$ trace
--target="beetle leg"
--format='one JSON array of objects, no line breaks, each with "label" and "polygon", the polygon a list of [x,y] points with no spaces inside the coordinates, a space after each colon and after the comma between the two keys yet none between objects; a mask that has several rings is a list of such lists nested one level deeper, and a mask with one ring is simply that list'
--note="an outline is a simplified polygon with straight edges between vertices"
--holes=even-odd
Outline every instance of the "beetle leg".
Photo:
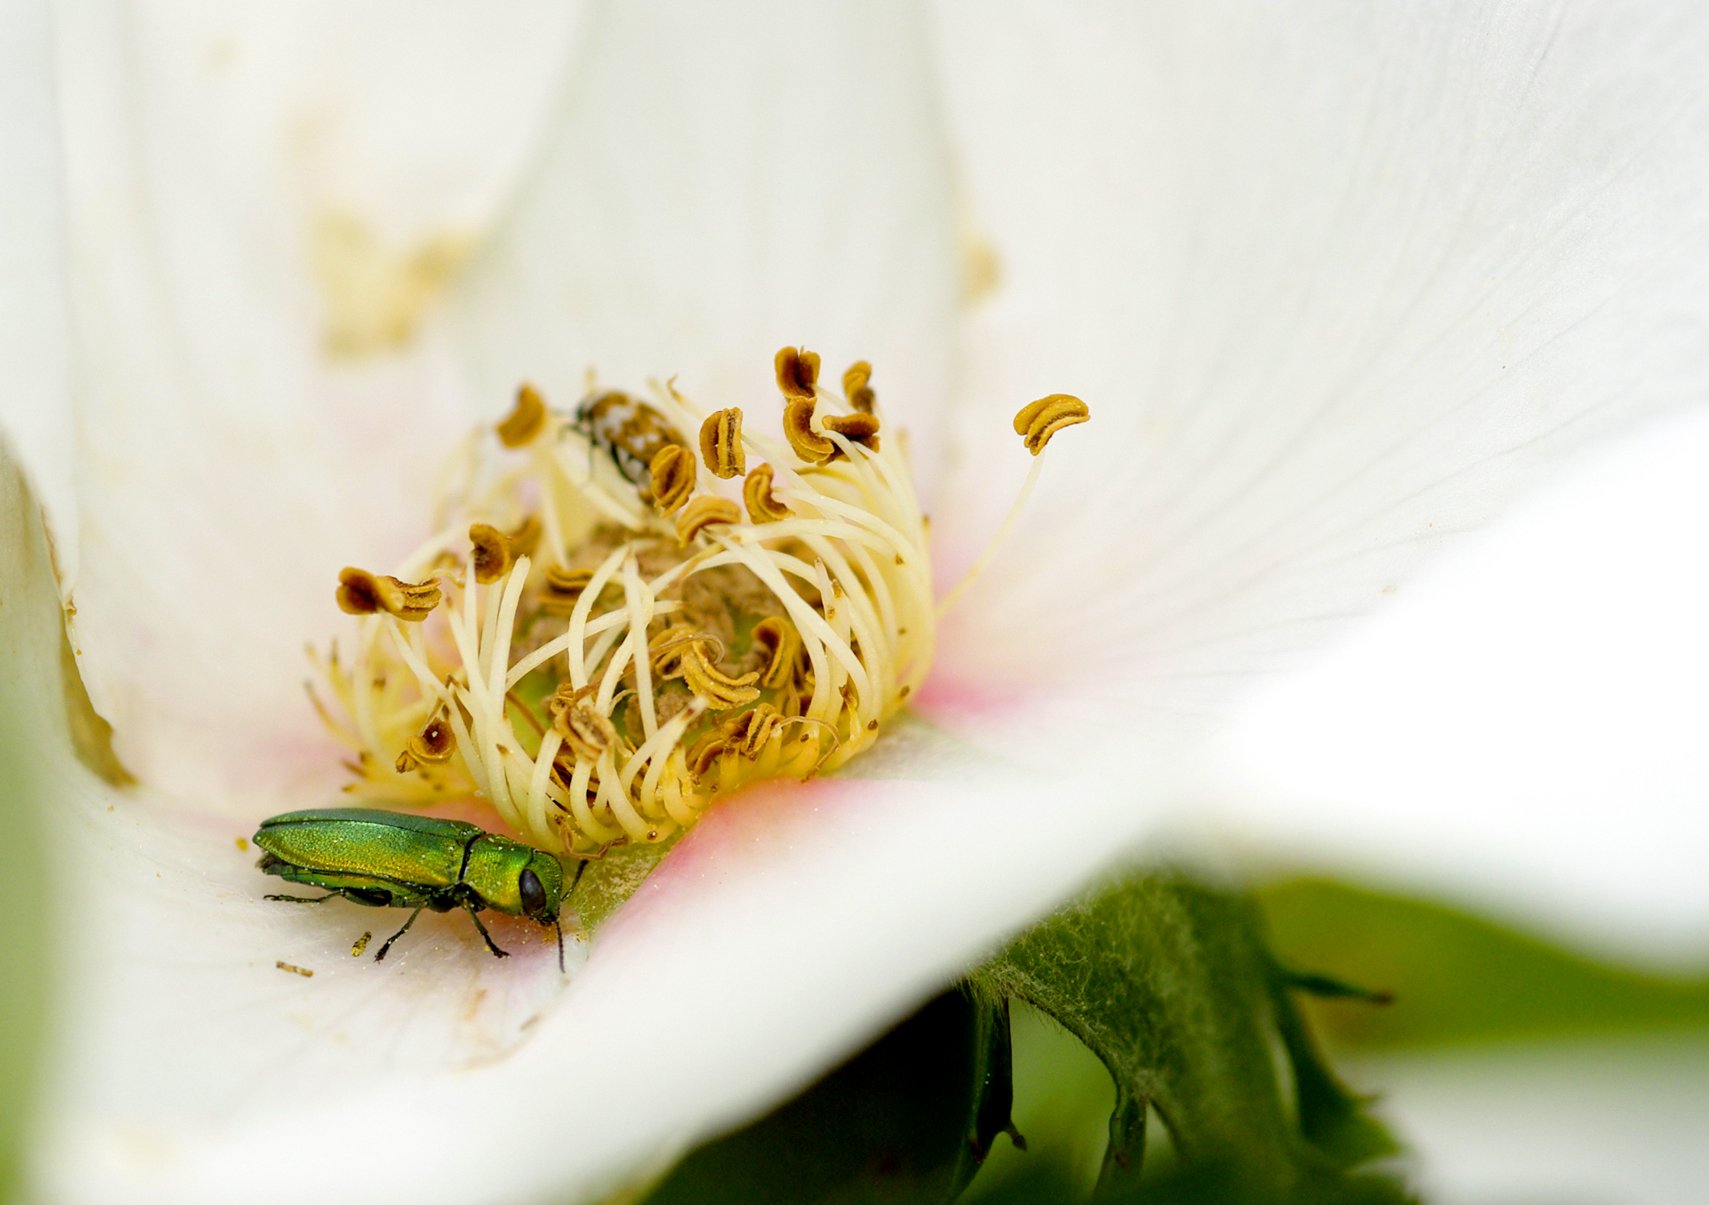
[{"label": "beetle leg", "polygon": [[341,892],[335,891],[320,897],[300,897],[276,894],[264,895],[264,899],[270,901],[299,902],[308,903],[319,903],[341,895]]},{"label": "beetle leg", "polygon": [[393,943],[408,930],[426,905],[422,905],[415,908],[408,919],[400,929],[385,941],[375,956],[375,962],[383,960]]},{"label": "beetle leg", "polygon": [[465,902],[464,907],[491,952],[497,957],[508,957],[508,952],[498,947],[494,942],[484,925],[479,919],[475,908],[471,903]]}]

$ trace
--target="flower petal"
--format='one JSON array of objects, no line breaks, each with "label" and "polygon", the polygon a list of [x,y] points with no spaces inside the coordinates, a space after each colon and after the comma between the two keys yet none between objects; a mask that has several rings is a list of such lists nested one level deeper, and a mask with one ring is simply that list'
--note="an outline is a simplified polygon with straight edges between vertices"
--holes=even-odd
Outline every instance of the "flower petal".
[{"label": "flower petal", "polygon": [[[245,15],[214,4],[158,10],[72,8],[56,19],[78,413],[79,573],[65,582],[90,695],[117,730],[118,754],[137,775],[207,800],[284,796],[328,780],[313,767],[334,763],[301,696],[304,642],[324,638],[337,616],[329,601],[340,564],[394,558],[419,537],[434,472],[477,411],[435,337],[433,303],[518,168],[530,125],[549,93],[570,22],[552,6],[415,21],[403,7],[355,20],[331,4],[317,21],[297,8]],[[72,539],[69,514],[51,514],[58,536]]]},{"label": "flower petal", "polygon": [[856,360],[872,361],[881,403],[908,426],[917,465],[936,462],[935,428],[952,358],[945,338],[955,297],[948,169],[927,57],[925,16],[911,5],[845,2],[804,7],[780,2],[699,8],[659,2],[603,5],[591,23],[585,53],[555,129],[543,143],[535,177],[465,295],[472,371],[487,391],[504,390],[528,376],[564,405],[582,395],[587,370],[620,384],[683,373],[682,387],[713,407],[742,404],[767,416],[779,409],[771,358],[779,347],[804,343],[825,356],[828,385]]},{"label": "flower petal", "polygon": [[[8,183],[0,192],[0,366],[6,374],[6,388],[0,391],[0,434],[31,467],[35,489],[70,529],[75,529],[76,509],[73,479],[74,439],[67,378],[68,356],[59,161],[52,73],[50,20],[46,7],[17,3],[0,10],[0,161],[6,164]],[[75,574],[77,550],[73,539],[56,542],[55,551],[61,573]]]},{"label": "flower petal", "polygon": [[1709,513],[1709,415],[1655,424],[1540,496],[1423,576],[1392,609],[1308,672],[1287,676],[1255,694],[1236,722],[1222,760],[1231,773],[1213,808],[1227,834],[1264,856],[1428,886],[1526,925],[1610,950],[1698,966],[1709,947],[1709,882],[1702,871],[1709,842],[1709,769],[1701,754],[1709,724],[1709,577],[1701,553],[1703,516]]},{"label": "flower petal", "polygon": [[[1709,86],[1697,65],[1709,46],[1709,23],[1693,5],[1531,6],[1491,16],[1468,5],[1321,15],[1234,1],[1187,6],[1102,8],[1067,19],[1043,4],[993,21],[984,5],[951,3],[939,10],[948,102],[990,293],[970,317],[968,397],[1016,404],[1064,388],[1090,401],[1094,425],[1064,433],[1047,452],[1043,486],[1010,547],[946,635],[945,666],[974,681],[1044,684],[1077,696],[1086,725],[1130,725],[1161,741],[1204,728],[1251,671],[1288,661],[1374,604],[1422,553],[1475,522],[1566,450],[1656,408],[1700,399],[1709,373],[1709,257],[1695,199],[1709,187]],[[947,550],[973,548],[990,527],[993,464],[1021,462],[971,444],[937,524]],[[970,402],[965,427],[996,431],[1001,420]]]}]

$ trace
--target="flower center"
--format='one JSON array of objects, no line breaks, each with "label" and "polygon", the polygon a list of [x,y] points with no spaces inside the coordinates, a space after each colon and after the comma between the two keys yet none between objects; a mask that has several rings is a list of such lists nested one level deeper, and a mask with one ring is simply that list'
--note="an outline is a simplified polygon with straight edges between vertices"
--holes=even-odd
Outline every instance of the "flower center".
[{"label": "flower center", "polygon": [[[740,409],[702,411],[667,382],[644,401],[625,392],[592,390],[572,413],[553,410],[526,384],[509,415],[461,457],[438,530],[389,577],[346,568],[336,596],[344,610],[362,616],[352,657],[332,653],[321,667],[331,695],[327,721],[358,752],[351,792],[371,801],[418,804],[480,795],[533,844],[590,857],[617,843],[664,841],[721,796],[758,779],[810,776],[836,767],[869,745],[927,674],[937,624],[923,521],[904,461],[904,440],[884,431],[865,362],[845,373],[842,396],[819,386],[816,354],[785,348],[775,360],[784,404],[780,439],[745,430]],[[1081,418],[1050,398],[1055,426]]]}]

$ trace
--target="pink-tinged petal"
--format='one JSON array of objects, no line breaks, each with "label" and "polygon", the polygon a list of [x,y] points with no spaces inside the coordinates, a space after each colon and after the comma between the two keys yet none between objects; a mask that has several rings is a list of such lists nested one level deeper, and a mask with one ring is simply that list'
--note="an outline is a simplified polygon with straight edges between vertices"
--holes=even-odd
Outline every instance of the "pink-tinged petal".
[{"label": "pink-tinged petal", "polygon": [[1287,664],[1377,602],[1423,552],[1478,521],[1567,450],[1651,410],[1702,399],[1709,372],[1709,235],[1696,200],[1709,186],[1709,22],[1694,4],[1536,5],[1494,13],[1458,4],[1325,13],[1232,1],[1163,7],[941,6],[938,14],[948,111],[966,182],[968,232],[986,289],[968,316],[959,470],[934,521],[948,561],[972,556],[1026,469],[1004,421],[1010,408],[1052,391],[1074,392],[1092,404],[1092,425],[1064,431],[1047,451],[1041,486],[1009,547],[945,630],[940,672],[1059,696],[1086,730],[1163,743],[1214,725],[1253,670]]},{"label": "pink-tinged petal", "polygon": [[1312,669],[1275,682],[1244,709],[1222,758],[1231,778],[1211,812],[1226,836],[1270,859],[1373,876],[1439,892],[1521,924],[1629,958],[1636,952],[1696,968],[1709,945],[1709,769],[1703,753],[1709,724],[1709,570],[1703,554],[1703,516],[1709,513],[1709,415],[1657,424],[1592,462],[1423,575],[1390,610]]},{"label": "pink-tinged petal", "polygon": [[605,382],[628,385],[681,373],[680,387],[709,406],[742,405],[753,423],[775,430],[782,406],[771,368],[775,350],[802,343],[824,356],[823,384],[835,390],[846,365],[868,359],[887,423],[907,427],[916,466],[928,480],[935,475],[953,350],[947,338],[956,296],[949,166],[928,54],[927,14],[906,3],[757,4],[699,7],[650,2],[601,5],[556,124],[542,141],[534,177],[461,301],[472,374],[485,391],[502,391],[526,376],[563,405],[581,397],[590,368]]},{"label": "pink-tinged petal", "polygon": [[80,567],[67,599],[76,605],[75,639],[94,704],[116,727],[118,755],[143,780],[247,814],[330,781],[336,757],[303,702],[304,645],[338,630],[331,595],[340,565],[393,560],[420,538],[434,477],[455,441],[482,410],[502,411],[506,399],[469,397],[443,344],[435,303],[514,178],[551,90],[573,22],[553,6],[416,19],[404,5],[351,17],[342,6],[246,13],[214,5],[141,10],[96,5],[63,10],[55,21],[77,415]]}]

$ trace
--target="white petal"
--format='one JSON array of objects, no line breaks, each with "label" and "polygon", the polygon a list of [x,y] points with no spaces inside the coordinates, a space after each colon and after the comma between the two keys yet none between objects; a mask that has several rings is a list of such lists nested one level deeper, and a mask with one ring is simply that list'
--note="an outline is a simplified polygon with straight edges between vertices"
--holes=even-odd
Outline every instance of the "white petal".
[{"label": "white petal", "polygon": [[[590,962],[559,980],[549,944],[500,931],[520,955],[495,966],[459,917],[426,917],[382,967],[347,952],[356,929],[396,918],[335,904],[317,910],[258,901],[266,883],[233,848],[233,827],[179,816],[113,814],[78,799],[59,821],[90,886],[79,902],[73,981],[42,1174],[52,1199],[220,1202],[241,1182],[247,1201],[298,1200],[304,1176],[368,1200],[455,1201],[486,1193],[514,1199],[592,1200],[770,1104],[981,955],[1022,915],[1039,911],[1107,854],[1096,841],[1052,842],[1033,833],[1039,787],[949,758],[927,781],[833,780],[755,789],[713,811],[599,937]],[[282,1150],[293,1151],[295,1175],[259,1175]],[[306,980],[275,961],[314,970]]]},{"label": "white petal", "polygon": [[571,24],[557,6],[442,13],[429,22],[402,5],[350,18],[342,6],[244,11],[214,4],[146,10],[92,5],[63,9],[56,23],[78,411],[81,568],[70,588],[85,673],[95,704],[117,729],[119,754],[136,774],[156,784],[249,811],[257,794],[286,795],[326,780],[312,768],[335,762],[302,701],[303,644],[337,629],[330,593],[342,563],[385,564],[420,538],[433,473],[475,414],[505,401],[469,398],[434,331],[433,299],[511,182],[554,82]]},{"label": "white petal", "polygon": [[909,4],[849,2],[803,6],[782,2],[698,7],[656,2],[608,4],[598,11],[559,123],[544,144],[534,180],[466,296],[472,370],[486,389],[501,392],[530,377],[565,405],[582,395],[587,370],[622,386],[681,372],[682,389],[711,406],[742,405],[768,425],[781,409],[771,358],[781,346],[803,344],[823,354],[825,383],[836,389],[843,366],[867,358],[888,414],[909,427],[917,463],[931,467],[952,354],[947,342],[954,283],[949,171],[927,59],[925,15]]},{"label": "white petal", "polygon": [[1709,1066],[1709,1045],[1700,1035],[1652,1036],[1642,1038],[1545,1044],[1513,1049],[1397,1054],[1365,1061],[1351,1069],[1352,1082],[1382,1086],[1378,1109],[1411,1146],[1409,1184],[1421,1199],[1442,1205],[1488,1205],[1492,1202],[1619,1202],[1623,1205],[1698,1205],[1709,1177],[1709,1154],[1701,1140]]},{"label": "white petal", "polygon": [[[1083,722],[1166,739],[1203,726],[1253,670],[1286,661],[1376,602],[1420,554],[1477,521],[1565,450],[1649,410],[1701,399],[1709,376],[1709,243],[1696,201],[1709,187],[1709,22],[1698,5],[1532,5],[1491,13],[1467,4],[1325,12],[1230,2],[1061,10],[946,4],[940,20],[949,109],[967,180],[973,236],[987,243],[1000,283],[970,318],[967,427],[1002,432],[1004,408],[1062,389],[1089,400],[1094,424],[1064,432],[1046,454],[1043,489],[1009,549],[946,638],[945,658],[974,680],[1052,683],[1084,702]],[[1025,458],[1013,448],[968,456],[937,525],[949,553],[969,556],[1007,495],[991,480]]]},{"label": "white petal", "polygon": [[1396,606],[1310,671],[1280,680],[1254,697],[1237,722],[1225,759],[1233,777],[1215,809],[1232,835],[1272,856],[1447,891],[1462,902],[1581,943],[1699,966],[1709,946],[1709,766],[1703,754],[1709,723],[1709,570],[1703,555],[1703,516],[1709,513],[1709,415],[1658,424],[1595,460],[1421,577]]},{"label": "white petal", "polygon": [[[75,530],[76,510],[73,477],[73,427],[68,395],[68,355],[59,162],[51,60],[51,30],[47,9],[36,4],[9,4],[0,9],[0,162],[6,165],[7,184],[0,192],[0,371],[5,373],[5,388],[0,391],[0,433],[31,468],[34,488],[70,529]],[[77,551],[75,539],[60,539],[54,548],[61,573],[75,574]]]}]

